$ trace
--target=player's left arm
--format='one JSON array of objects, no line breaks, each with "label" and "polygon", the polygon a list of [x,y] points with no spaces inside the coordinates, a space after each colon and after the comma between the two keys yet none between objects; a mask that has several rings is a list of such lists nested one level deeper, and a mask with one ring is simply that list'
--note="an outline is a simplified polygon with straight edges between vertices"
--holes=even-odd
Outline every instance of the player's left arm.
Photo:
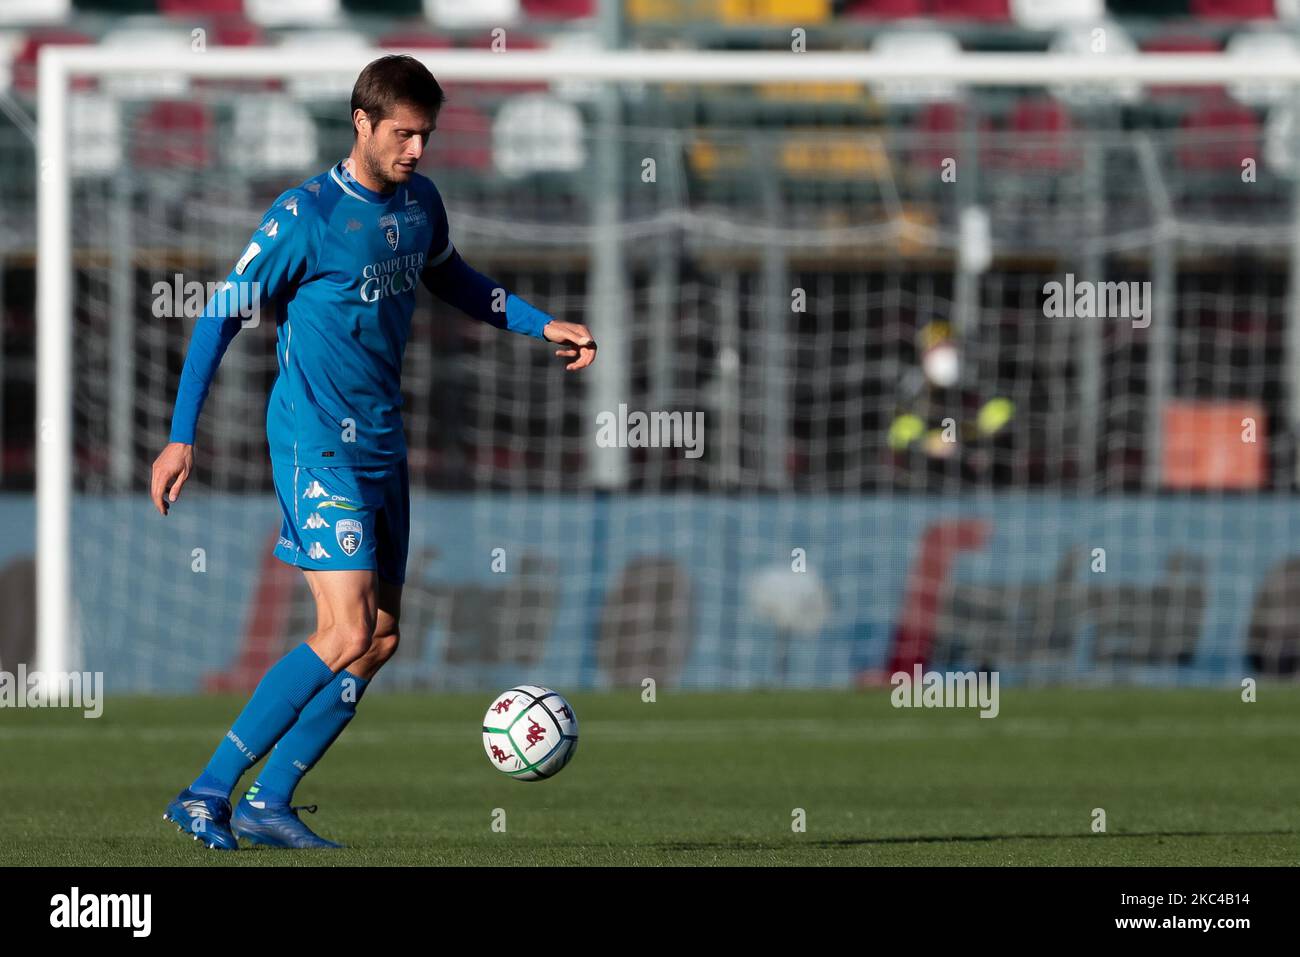
[{"label": "player's left arm", "polygon": [[422,275],[423,284],[439,298],[470,316],[499,328],[539,338],[566,347],[556,351],[557,356],[572,358],[565,369],[576,370],[590,365],[595,360],[596,344],[586,325],[559,321],[512,293],[500,284],[476,271],[453,249],[448,257],[438,264],[425,269]]},{"label": "player's left arm", "polygon": [[428,183],[428,200],[433,224],[433,236],[421,282],[435,295],[468,315],[497,327],[562,345],[555,355],[572,359],[565,367],[570,371],[585,368],[595,360],[596,342],[585,325],[560,321],[515,295],[499,283],[473,269],[460,255],[450,240],[447,216],[439,193],[432,183]]}]

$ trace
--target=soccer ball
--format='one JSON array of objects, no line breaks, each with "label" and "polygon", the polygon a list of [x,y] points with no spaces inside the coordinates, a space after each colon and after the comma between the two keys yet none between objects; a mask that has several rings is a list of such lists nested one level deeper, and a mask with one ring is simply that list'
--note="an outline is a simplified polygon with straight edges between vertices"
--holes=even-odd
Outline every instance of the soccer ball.
[{"label": "soccer ball", "polygon": [[520,685],[498,695],[486,712],[483,724],[483,743],[490,762],[501,772],[519,781],[535,781],[552,777],[567,765],[576,750],[578,738],[578,725],[572,708],[562,696],[550,689],[528,685]]}]

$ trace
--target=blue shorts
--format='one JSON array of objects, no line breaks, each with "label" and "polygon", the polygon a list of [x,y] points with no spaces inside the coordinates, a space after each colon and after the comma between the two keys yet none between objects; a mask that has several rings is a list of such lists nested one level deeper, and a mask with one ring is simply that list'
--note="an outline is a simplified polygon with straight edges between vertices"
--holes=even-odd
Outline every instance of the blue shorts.
[{"label": "blue shorts", "polygon": [[274,554],[289,565],[312,570],[375,570],[382,581],[404,584],[409,538],[409,489],[407,463],[405,458],[395,465],[381,468],[308,468],[273,462],[273,479],[283,517],[280,535]]}]

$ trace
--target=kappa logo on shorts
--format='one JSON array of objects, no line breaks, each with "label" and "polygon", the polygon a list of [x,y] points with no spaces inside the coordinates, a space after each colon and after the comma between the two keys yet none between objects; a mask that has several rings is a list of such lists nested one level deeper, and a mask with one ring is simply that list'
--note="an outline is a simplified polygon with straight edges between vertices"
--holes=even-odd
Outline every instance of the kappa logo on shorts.
[{"label": "kappa logo on shorts", "polygon": [[349,557],[355,554],[362,542],[363,530],[360,522],[353,519],[340,519],[335,523],[336,539],[339,545]]},{"label": "kappa logo on shorts", "polygon": [[312,545],[308,552],[308,557],[317,560],[332,557],[324,549],[320,542],[316,540]]},{"label": "kappa logo on shorts", "polygon": [[328,494],[318,480],[313,480],[308,486],[303,495],[304,498],[323,498]]},{"label": "kappa logo on shorts", "polygon": [[305,523],[303,527],[309,529],[319,529],[324,527],[328,527],[329,523],[320,516],[319,512],[314,512]]}]

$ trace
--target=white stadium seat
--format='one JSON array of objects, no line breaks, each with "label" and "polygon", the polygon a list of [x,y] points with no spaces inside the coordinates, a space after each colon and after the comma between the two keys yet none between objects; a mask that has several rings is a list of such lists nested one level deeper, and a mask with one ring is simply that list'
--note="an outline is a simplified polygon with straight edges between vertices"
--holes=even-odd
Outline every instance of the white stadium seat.
[{"label": "white stadium seat", "polygon": [[1033,30],[1052,29],[1072,23],[1094,23],[1105,19],[1106,12],[1104,0],[1010,0],[1012,19],[1021,27]]},{"label": "white stadium seat", "polygon": [[71,16],[71,0],[4,0],[0,5],[0,24],[34,25],[40,23],[63,22]]},{"label": "white stadium seat", "polygon": [[[1075,56],[1093,56],[1101,58],[1120,58],[1138,54],[1137,45],[1122,27],[1114,21],[1100,20],[1091,22],[1068,24],[1058,31],[1049,46],[1051,52]],[[1057,98],[1072,104],[1085,105],[1101,102],[1117,102],[1131,103],[1137,101],[1141,95],[1141,84],[1134,82],[1093,86],[1076,86],[1052,89]]]},{"label": "white stadium seat", "polygon": [[[327,60],[335,52],[352,53],[372,46],[367,36],[357,31],[341,29],[300,30],[287,33],[280,44],[284,49],[297,49]],[[304,99],[349,98],[356,78],[339,74],[328,77],[299,77],[290,79],[286,85],[297,97]]]},{"label": "white stadium seat", "polygon": [[[106,48],[127,48],[152,51],[172,51],[193,52],[193,40],[189,29],[154,25],[155,21],[139,21],[132,19],[104,35],[99,44]],[[185,95],[189,87],[188,79],[182,75],[138,74],[103,78],[102,87],[105,91],[121,97],[180,97]]]},{"label": "white stadium seat", "polygon": [[[1225,49],[1226,55],[1254,60],[1280,60],[1293,59],[1300,55],[1300,45],[1294,37],[1288,34],[1267,30],[1239,32],[1230,38]],[[1292,98],[1293,91],[1290,85],[1282,82],[1236,82],[1228,87],[1229,94],[1240,103],[1252,106],[1263,106],[1285,102]]]},{"label": "white stadium seat", "polygon": [[510,178],[537,172],[570,172],[582,169],[586,162],[583,119],[577,106],[549,94],[537,93],[512,98],[498,110],[492,125],[493,159],[498,170]]},{"label": "white stadium seat", "polygon": [[520,8],[518,0],[449,0],[424,0],[425,17],[438,26],[453,27],[504,25],[520,18]]},{"label": "white stadium seat", "polygon": [[[927,62],[953,57],[960,53],[959,41],[949,33],[932,30],[884,31],[876,37],[872,46],[872,52],[880,56]],[[876,85],[877,94],[883,101],[898,105],[923,103],[956,98],[957,88],[953,83],[937,81],[895,81]]]},{"label": "white stadium seat", "polygon": [[224,162],[252,174],[277,173],[309,169],[317,159],[318,141],[316,124],[301,104],[291,96],[281,93],[267,93],[239,98],[235,108],[231,136],[223,138]]},{"label": "white stadium seat", "polygon": [[328,24],[337,21],[342,14],[339,0],[244,0],[245,13],[252,22],[265,26],[282,26],[297,27],[306,24]]}]

